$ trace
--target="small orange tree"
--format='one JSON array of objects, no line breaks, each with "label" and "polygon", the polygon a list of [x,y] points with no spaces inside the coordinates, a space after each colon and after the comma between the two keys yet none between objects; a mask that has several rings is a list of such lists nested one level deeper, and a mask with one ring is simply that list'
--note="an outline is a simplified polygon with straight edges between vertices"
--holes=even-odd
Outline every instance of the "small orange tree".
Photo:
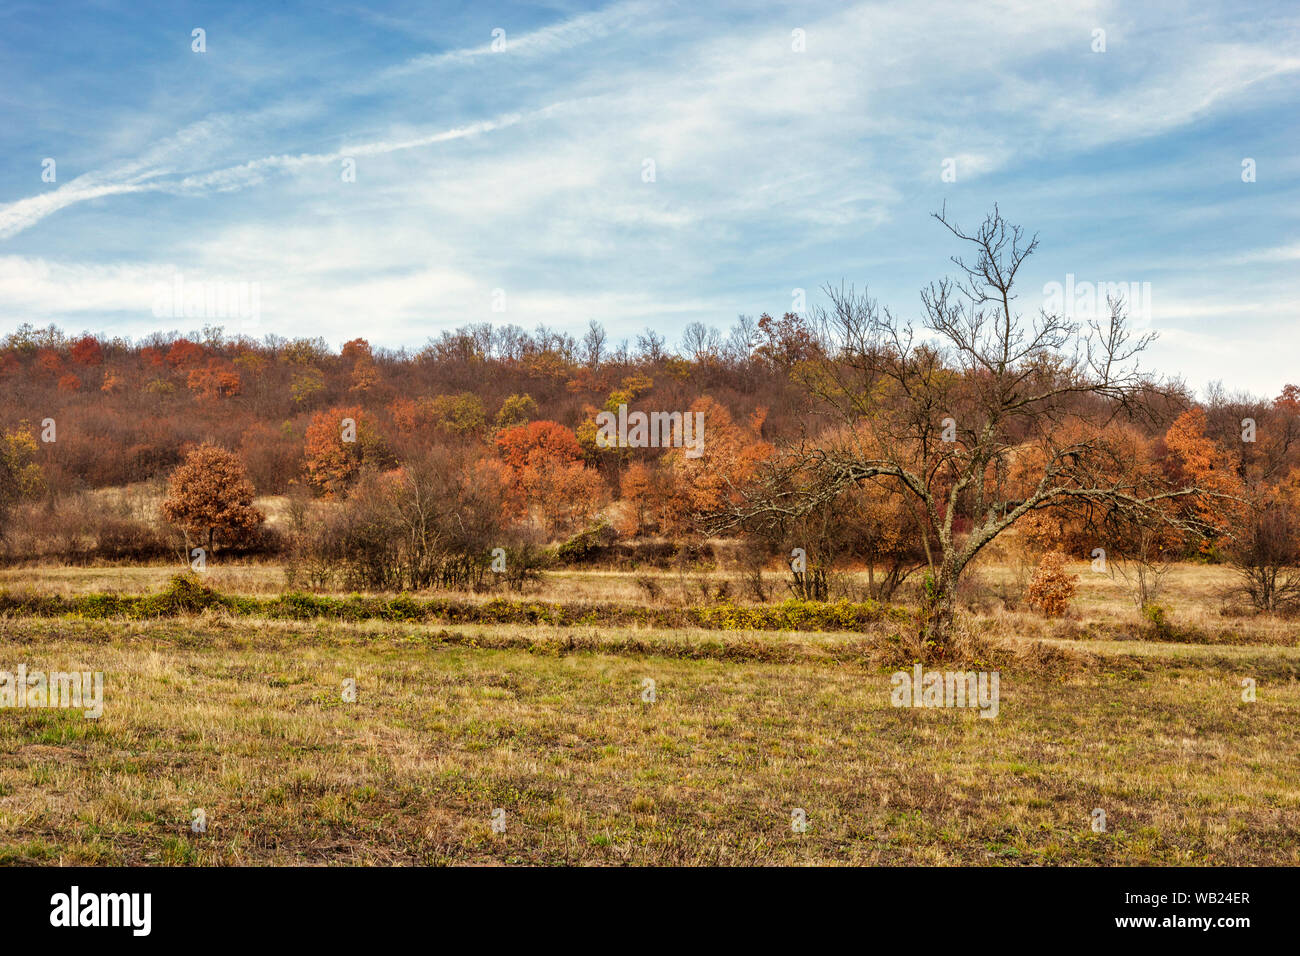
[{"label": "small orange tree", "polygon": [[99,343],[93,336],[87,335],[75,342],[70,349],[70,355],[73,361],[80,365],[87,366],[94,366],[101,365],[103,361],[103,352]]},{"label": "small orange tree", "polygon": [[1203,551],[1210,551],[1225,544],[1233,527],[1241,527],[1248,519],[1249,510],[1246,503],[1246,489],[1228,451],[1206,434],[1206,415],[1202,408],[1194,408],[1183,413],[1172,423],[1165,436],[1165,443],[1169,453],[1167,467],[1181,480],[1194,483],[1217,493],[1216,497],[1195,500],[1184,505],[1191,515],[1223,533],[1217,537],[1207,536],[1201,546]]},{"label": "small orange tree", "polygon": [[242,461],[234,454],[214,444],[206,443],[191,451],[170,477],[168,497],[161,507],[162,516],[185,533],[187,553],[192,539],[205,540],[207,549],[212,552],[221,544],[236,545],[249,540],[265,519],[265,514],[252,505],[254,489]]},{"label": "small orange tree", "polygon": [[192,369],[187,376],[187,387],[198,397],[206,401],[213,401],[234,396],[240,394],[242,383],[239,373],[220,360],[210,359],[206,367]]},{"label": "small orange tree", "polygon": [[1076,591],[1078,577],[1065,571],[1066,557],[1062,552],[1054,551],[1044,554],[1030,583],[1025,600],[1032,607],[1036,607],[1047,617],[1058,617],[1064,615]]}]

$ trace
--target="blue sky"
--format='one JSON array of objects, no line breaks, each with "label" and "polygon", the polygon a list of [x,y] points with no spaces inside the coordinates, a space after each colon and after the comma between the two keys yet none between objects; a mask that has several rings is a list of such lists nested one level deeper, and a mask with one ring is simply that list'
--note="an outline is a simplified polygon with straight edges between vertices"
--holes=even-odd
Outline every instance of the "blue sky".
[{"label": "blue sky", "polygon": [[[153,314],[157,291],[173,281],[258,283],[258,324],[226,322],[227,330],[413,346],[465,322],[542,323],[576,333],[597,318],[616,342],[651,326],[673,339],[695,319],[725,330],[738,315],[791,310],[793,290],[853,281],[902,316],[919,316],[919,288],[951,270],[948,257],[961,251],[929,214],[945,203],[959,223],[975,225],[993,203],[1039,237],[1041,247],[1024,276],[1019,305],[1035,313],[1050,282],[1150,283],[1149,307],[1136,318],[1161,332],[1147,363],[1200,389],[1210,381],[1269,395],[1300,378],[1300,221],[1300,10],[1293,3],[833,2],[803,4],[624,2],[592,4],[14,3],[0,7],[0,332],[26,321],[131,336],[204,324]],[[206,53],[191,50],[193,29],[205,30]],[[1242,182],[1242,160],[1255,160],[1255,182]],[[55,182],[42,181],[44,159],[55,159]]]}]

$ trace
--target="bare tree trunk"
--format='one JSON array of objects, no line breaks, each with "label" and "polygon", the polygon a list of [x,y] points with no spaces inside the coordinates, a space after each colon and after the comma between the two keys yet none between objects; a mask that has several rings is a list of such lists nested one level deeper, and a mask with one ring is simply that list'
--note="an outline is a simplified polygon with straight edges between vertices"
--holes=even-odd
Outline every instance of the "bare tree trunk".
[{"label": "bare tree trunk", "polygon": [[921,637],[924,643],[941,650],[951,641],[956,615],[956,591],[961,568],[953,554],[945,554],[936,577],[932,579],[932,589],[926,596],[926,603]]}]

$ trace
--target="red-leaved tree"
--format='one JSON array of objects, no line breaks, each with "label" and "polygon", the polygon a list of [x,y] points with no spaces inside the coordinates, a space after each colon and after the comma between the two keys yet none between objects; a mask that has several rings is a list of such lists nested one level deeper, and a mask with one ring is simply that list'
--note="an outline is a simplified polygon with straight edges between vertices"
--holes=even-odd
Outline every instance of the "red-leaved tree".
[{"label": "red-leaved tree", "polygon": [[209,552],[213,552],[220,546],[235,546],[249,542],[265,519],[265,514],[253,505],[254,489],[242,461],[234,454],[214,444],[203,444],[191,451],[170,477],[168,497],[161,507],[162,516],[185,533],[187,553],[192,540],[204,541]]}]

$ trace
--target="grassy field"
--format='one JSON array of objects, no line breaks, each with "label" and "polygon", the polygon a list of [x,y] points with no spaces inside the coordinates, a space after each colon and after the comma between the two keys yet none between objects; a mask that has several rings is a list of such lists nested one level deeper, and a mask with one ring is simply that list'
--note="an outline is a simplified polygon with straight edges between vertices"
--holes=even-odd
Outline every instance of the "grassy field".
[{"label": "grassy field", "polygon": [[[990,594],[1001,585],[1015,586],[1016,570],[1004,564],[987,563],[974,571],[985,597],[972,609],[998,633],[1067,638],[1085,635],[1096,638],[1171,637],[1191,643],[1295,645],[1300,639],[1300,621],[1248,613],[1224,600],[1234,578],[1230,568],[1181,563],[1166,577],[1159,599],[1172,625],[1171,634],[1153,635],[1132,601],[1132,590],[1118,574],[1094,573],[1086,561],[1067,567],[1078,578],[1078,590],[1067,618],[1050,622],[1024,610],[1009,612]],[[718,584],[730,584],[733,597],[745,604],[746,593],[734,571],[679,571],[647,569],[638,572],[564,569],[546,572],[540,585],[531,586],[524,597],[531,601],[674,607],[697,606],[705,588],[712,594]],[[52,566],[0,568],[0,590],[71,596],[95,593],[138,595],[162,591],[181,568],[174,563],[139,566]],[[223,593],[273,597],[286,589],[286,577],[282,565],[254,561],[212,564],[200,580]],[[767,576],[776,601],[790,596],[781,573],[771,570]],[[498,591],[479,594],[457,593],[457,600],[485,602],[511,593]],[[657,584],[661,595],[652,600],[637,580],[649,578]],[[865,571],[842,576],[849,585],[866,586]],[[897,597],[903,601],[914,600],[914,588],[904,585]]]},{"label": "grassy field", "polygon": [[[1089,608],[1086,578],[1077,619],[1061,625],[1003,612],[972,620],[989,660],[967,661],[1001,672],[999,716],[983,720],[975,710],[894,708],[890,702],[890,670],[878,653],[888,633],[807,633],[269,621],[215,613],[148,621],[0,618],[0,669],[104,671],[104,713],[97,721],[61,710],[0,710],[0,863],[251,864],[1300,864],[1300,645],[1293,622],[1261,622],[1266,638],[1240,645],[1088,638],[1094,620],[1125,613],[1115,599]],[[172,569],[59,569],[32,575],[10,570],[0,587],[34,583],[65,592],[159,588]],[[607,586],[614,576],[585,574],[547,583],[559,595]],[[268,570],[249,568],[249,590],[271,587]],[[1202,568],[1170,586],[1195,593]],[[207,833],[191,832],[192,811],[206,812]],[[1242,701],[1242,678],[1256,681],[1257,700]],[[356,702],[343,701],[343,681],[356,680]],[[806,812],[806,833],[791,828],[795,809]],[[1097,807],[1107,815],[1104,833],[1091,827]],[[641,699],[647,677],[655,683],[655,701]],[[497,810],[505,812],[503,834],[492,831]],[[1216,616],[1201,600],[1193,613]]]}]

